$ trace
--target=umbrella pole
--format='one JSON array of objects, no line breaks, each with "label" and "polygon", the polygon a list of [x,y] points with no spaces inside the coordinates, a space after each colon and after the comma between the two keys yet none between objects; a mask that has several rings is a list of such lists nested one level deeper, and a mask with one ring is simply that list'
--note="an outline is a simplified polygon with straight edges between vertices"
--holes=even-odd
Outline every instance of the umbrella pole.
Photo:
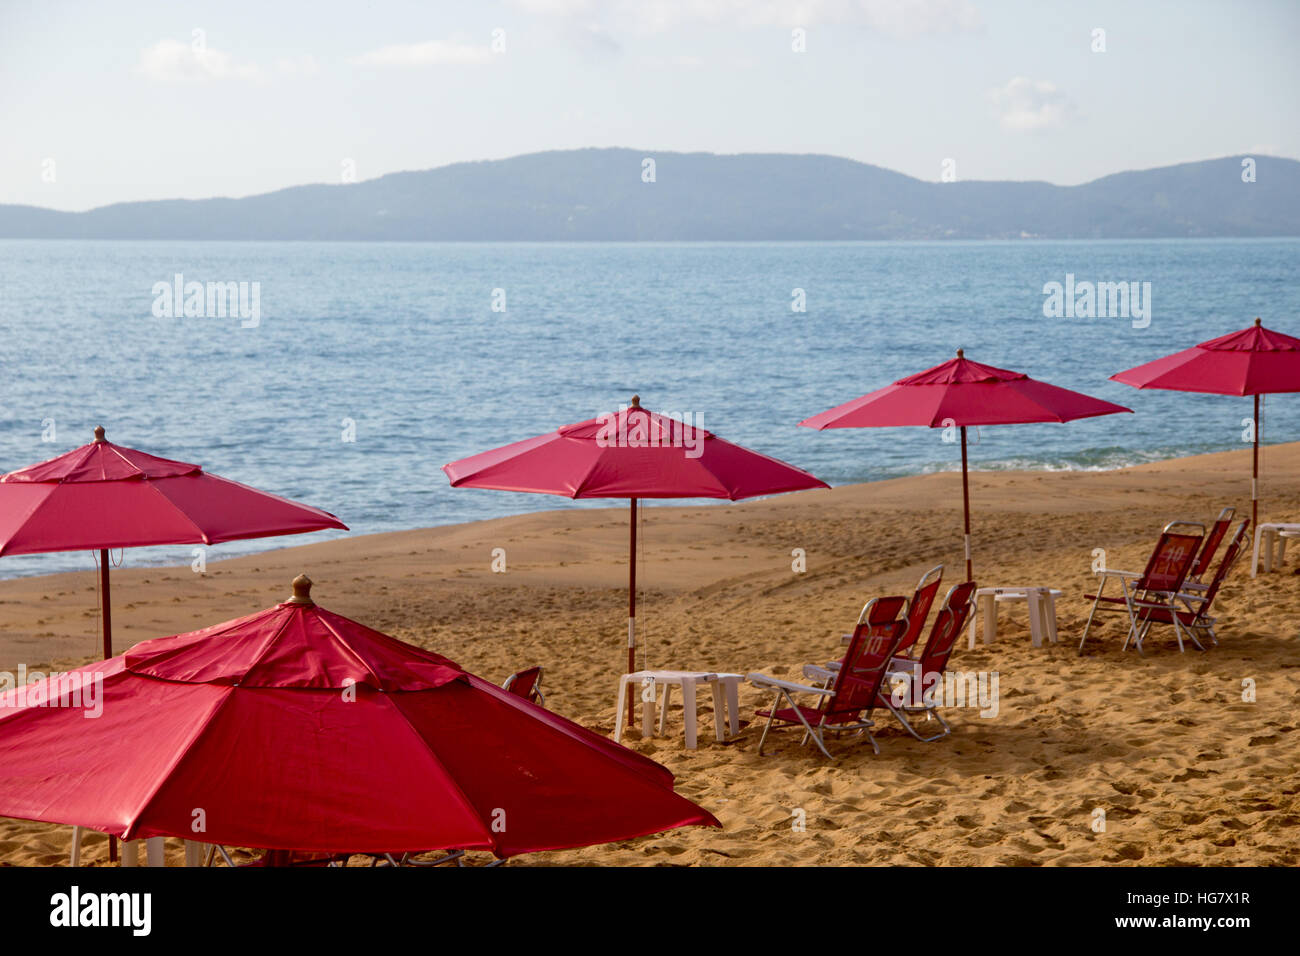
[{"label": "umbrella pole", "polygon": [[1259,446],[1260,440],[1259,427],[1260,397],[1257,393],[1254,397],[1254,432],[1253,455],[1252,490],[1252,529],[1258,528],[1258,485],[1259,463]]},{"label": "umbrella pole", "polygon": [[[634,496],[630,501],[629,599],[628,622],[628,660],[627,673],[632,673],[636,670],[635,651],[636,575],[637,521],[637,500]],[[627,715],[628,727],[634,723],[635,707],[633,695],[629,694],[627,701]]]},{"label": "umbrella pole", "polygon": [[109,551],[105,549],[100,549],[100,580],[102,615],[103,657],[106,660],[112,657],[111,610],[109,574]]},{"label": "umbrella pole", "polygon": [[968,481],[967,448],[967,431],[966,426],[961,426],[962,477],[962,483],[964,514],[964,543],[966,574],[966,581],[973,581],[971,540],[970,511]]},{"label": "umbrella pole", "polygon": [[[109,568],[109,549],[100,549],[100,581],[102,624],[103,644],[103,659],[107,660],[112,657],[111,617],[110,581]],[[109,862],[117,862],[117,854],[116,837],[109,835]]]}]

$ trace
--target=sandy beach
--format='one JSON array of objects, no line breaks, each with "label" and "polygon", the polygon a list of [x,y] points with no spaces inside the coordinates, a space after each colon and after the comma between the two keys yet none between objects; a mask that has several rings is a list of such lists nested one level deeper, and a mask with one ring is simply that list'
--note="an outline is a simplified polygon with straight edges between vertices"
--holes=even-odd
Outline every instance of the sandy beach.
[{"label": "sandy beach", "polygon": [[[1077,657],[1094,548],[1104,548],[1109,566],[1141,570],[1162,524],[1176,518],[1210,522],[1225,504],[1250,515],[1248,449],[1105,472],[990,472],[971,475],[976,580],[982,585],[1037,584],[1060,588],[1059,645],[1031,648],[1023,604],[1001,611],[999,641],[969,651],[962,637],[951,668],[998,672],[1001,698],[997,717],[983,719],[974,708],[948,712],[954,735],[929,745],[906,736],[887,713],[878,714],[880,756],[864,743],[840,741],[831,763],[786,731],[768,756],[757,754],[757,724],[724,745],[702,731],[697,752],[683,749],[678,708],[664,737],[642,740],[634,730],[623,741],[673,770],[679,791],[716,814],[725,830],[688,829],[616,845],[520,858],[510,864],[718,865],[973,864],[1026,865],[1296,865],[1300,860],[1297,704],[1300,699],[1300,579],[1287,568],[1252,580],[1247,552],[1218,597],[1219,647],[1179,654],[1169,628],[1149,643],[1146,657],[1120,652],[1124,628],[1109,618]],[[617,680],[625,661],[627,509],[542,512],[471,524],[302,545],[218,563],[201,575],[182,567],[123,568],[114,573],[115,649],[254,612],[286,597],[294,574],[310,574],[319,604],[445,656],[496,682],[526,665],[543,664],[548,706],[586,726],[612,733]],[[798,680],[801,664],[832,659],[865,600],[876,595],[909,594],[923,570],[945,562],[945,588],[961,579],[960,478],[944,473],[728,505],[646,508],[641,537],[639,628],[643,667],[764,672]],[[95,660],[98,643],[95,577],[89,572],[0,582],[0,670],[65,669]],[[72,829],[5,819],[0,822],[0,863],[64,864]],[[1295,520],[1300,516],[1300,443],[1266,448],[1262,519]],[[747,721],[768,698],[744,684],[740,715]],[[106,840],[92,836],[83,855],[92,864],[106,861]],[[807,572],[792,572],[792,551],[806,550]],[[491,570],[495,548],[506,549],[506,573]],[[1243,680],[1255,681],[1257,701],[1243,702]],[[1106,811],[1106,832],[1093,832],[1095,809]],[[807,830],[793,828],[799,810]]]}]

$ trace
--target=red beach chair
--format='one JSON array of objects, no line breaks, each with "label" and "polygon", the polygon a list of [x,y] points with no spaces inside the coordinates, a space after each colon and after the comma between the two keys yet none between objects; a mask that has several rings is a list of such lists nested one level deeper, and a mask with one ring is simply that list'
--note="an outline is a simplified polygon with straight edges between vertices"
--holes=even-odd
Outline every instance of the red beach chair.
[{"label": "red beach chair", "polygon": [[[951,733],[951,728],[939,712],[939,704],[927,690],[936,680],[941,681],[952,651],[966,624],[973,607],[977,584],[967,581],[954,586],[948,592],[941,606],[923,650],[918,658],[895,656],[889,667],[889,678],[899,678],[910,685],[901,705],[896,703],[887,686],[878,691],[878,703],[887,708],[913,737],[925,742],[937,740]],[[943,730],[938,734],[923,736],[915,727],[909,716],[923,714],[926,720],[937,719]]]},{"label": "red beach chair", "polygon": [[[915,644],[921,633],[941,583],[944,568],[941,564],[929,570],[922,576],[910,601],[906,602],[906,627],[895,655],[911,655]],[[891,625],[898,614],[890,599],[878,599],[867,604],[863,613],[877,619],[866,622],[872,626]],[[804,665],[803,676],[818,682],[820,686],[829,686],[841,662],[835,661],[823,665]],[[844,634],[842,642],[847,645],[853,634]],[[864,622],[860,616],[859,627]]]},{"label": "red beach chair", "polygon": [[1231,507],[1224,507],[1206,535],[1205,540],[1184,584],[1185,589],[1196,590],[1204,590],[1209,586],[1202,582],[1218,549],[1230,526],[1236,511]]},{"label": "red beach chair", "polygon": [[921,578],[908,606],[906,627],[897,653],[912,656],[914,646],[923,631],[930,609],[937,595],[942,579],[944,566],[940,564],[926,572]]},{"label": "red beach chair", "polygon": [[1199,649],[1205,649],[1198,639],[1198,634],[1207,637],[1214,645],[1219,644],[1213,627],[1217,620],[1208,615],[1220,587],[1245,547],[1250,520],[1244,518],[1233,535],[1212,579],[1203,591],[1180,593],[1177,597],[1184,606],[1182,610],[1175,608],[1150,608],[1143,611],[1141,617],[1141,638],[1145,638],[1152,624],[1172,625],[1186,631]]},{"label": "red beach chair", "polygon": [[[1161,609],[1178,610],[1177,597],[1196,558],[1205,536],[1204,524],[1174,520],[1165,526],[1144,571],[1140,574],[1110,569],[1101,570],[1101,583],[1096,594],[1084,594],[1094,602],[1078,649],[1081,653],[1096,611],[1122,611],[1128,614],[1130,625],[1123,649],[1133,640],[1140,654],[1142,653],[1140,619],[1142,612]],[[1105,584],[1112,578],[1119,579],[1123,592],[1121,597],[1104,597]],[[1174,616],[1174,623],[1182,650],[1180,626]]]},{"label": "red beach chair", "polygon": [[[806,740],[811,737],[825,756],[831,758],[824,739],[825,732],[863,731],[878,755],[880,749],[869,729],[875,723],[867,716],[874,707],[890,660],[894,657],[906,625],[901,613],[906,604],[904,597],[875,598],[864,607],[846,654],[829,687],[814,687],[755,673],[747,675],[751,684],[776,691],[773,703],[768,709],[758,711],[756,716],[768,718],[759,745],[760,756],[768,734],[775,723],[804,727]],[[822,699],[817,707],[802,705],[794,701],[793,694],[817,696]],[[885,622],[885,609],[893,609],[893,619]]]},{"label": "red beach chair", "polygon": [[535,666],[511,675],[502,683],[502,688],[541,706],[545,706],[545,699],[540,687],[543,670],[542,666]]},{"label": "red beach chair", "polygon": [[[868,601],[861,612],[854,632],[842,635],[843,644],[850,644],[854,636],[861,631],[873,635],[880,635],[889,633],[900,617],[904,617],[905,629],[895,656],[901,653],[906,641],[911,619],[910,613],[904,616],[904,611],[917,606],[915,594],[911,603],[901,597],[874,598]],[[842,663],[841,659],[822,665],[805,665],[802,672],[805,677],[815,681],[819,687],[829,687]],[[931,600],[932,595],[926,605],[926,611]]]}]

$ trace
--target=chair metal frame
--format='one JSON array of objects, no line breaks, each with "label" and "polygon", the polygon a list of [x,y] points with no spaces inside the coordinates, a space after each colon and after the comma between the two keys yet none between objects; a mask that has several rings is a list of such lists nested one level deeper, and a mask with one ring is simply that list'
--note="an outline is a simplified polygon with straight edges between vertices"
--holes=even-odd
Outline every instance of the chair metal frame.
[{"label": "chair metal frame", "polygon": [[[1104,568],[1101,572],[1102,579],[1095,595],[1085,595],[1085,599],[1092,598],[1093,602],[1078,649],[1081,654],[1097,611],[1124,611],[1128,614],[1130,625],[1122,650],[1133,641],[1139,653],[1143,654],[1138,612],[1143,609],[1173,608],[1187,576],[1201,549],[1205,536],[1205,527],[1202,523],[1174,520],[1164,526],[1145,568],[1141,574]],[[1112,577],[1119,578],[1123,594],[1122,598],[1107,598],[1103,596],[1106,583]],[[1179,648],[1183,649],[1181,628],[1175,620]]]},{"label": "chair metal frame", "polygon": [[[524,669],[511,675],[502,683],[501,688],[541,706],[545,707],[545,696],[541,689],[541,684],[545,669],[540,665]],[[528,694],[522,694],[513,687],[523,676],[535,671],[536,675]]]},{"label": "chair metal frame", "polygon": [[1202,582],[1218,549],[1225,537],[1235,515],[1235,508],[1229,506],[1223,508],[1209,529],[1201,549],[1184,583],[1184,587],[1189,590],[1206,590],[1209,585]]},{"label": "chair metal frame", "polygon": [[1200,650],[1206,649],[1199,641],[1198,634],[1207,637],[1214,646],[1219,645],[1214,627],[1218,620],[1207,615],[1224,581],[1244,552],[1251,519],[1243,519],[1229,540],[1228,545],[1211,581],[1201,590],[1194,592],[1181,591],[1176,597],[1183,605],[1183,609],[1173,608],[1148,609],[1142,614],[1141,637],[1144,641],[1153,624],[1179,623]]},{"label": "chair metal frame", "polygon": [[898,652],[909,657],[913,656],[913,650],[923,631],[931,608],[937,596],[943,578],[944,564],[939,564],[922,575],[908,604],[906,617],[907,625],[899,645]]},{"label": "chair metal frame", "polygon": [[[907,703],[897,707],[891,695],[882,690],[878,691],[880,704],[887,708],[910,735],[923,742],[933,742],[950,734],[953,730],[939,711],[937,704],[925,703],[923,694],[919,704],[911,702],[916,700],[915,689],[921,687],[926,676],[933,673],[942,676],[974,606],[978,586],[971,580],[952,586],[948,591],[937,615],[924,649],[919,657],[896,657],[890,662],[891,666],[901,665],[907,670],[891,671],[886,679],[897,677],[910,683]],[[913,724],[908,715],[924,714],[926,721],[936,719],[943,729],[940,733],[925,737]]]},{"label": "chair metal frame", "polygon": [[[825,744],[825,732],[857,732],[865,735],[877,755],[881,751],[870,729],[876,724],[867,716],[878,703],[879,691],[906,627],[906,618],[900,615],[908,603],[906,597],[886,597],[869,600],[861,612],[845,658],[829,686],[816,687],[753,673],[748,675],[749,681],[757,686],[774,690],[776,696],[767,711],[759,711],[757,715],[768,717],[757,750],[761,756],[767,737],[777,719],[789,725],[799,724],[805,729],[803,744],[811,739],[828,759],[834,759]],[[793,699],[794,693],[820,696],[819,718],[815,724],[809,721],[804,708]],[[783,700],[796,720],[778,716]],[[846,697],[852,698],[860,693],[864,699],[846,705],[842,704]],[[868,654],[876,660],[865,668],[859,665]],[[885,620],[891,610],[894,617]]]}]

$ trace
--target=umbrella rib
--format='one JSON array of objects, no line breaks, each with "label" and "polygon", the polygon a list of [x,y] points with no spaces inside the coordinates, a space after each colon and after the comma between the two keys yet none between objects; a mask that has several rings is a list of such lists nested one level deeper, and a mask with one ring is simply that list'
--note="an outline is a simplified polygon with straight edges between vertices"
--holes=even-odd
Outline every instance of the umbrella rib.
[{"label": "umbrella rib", "polygon": [[[1062,418],[1059,414],[1038,400],[1026,394],[1022,391],[1019,391],[1020,396],[1034,406],[1053,416],[1045,421],[1048,423],[1066,423],[1067,419]],[[1045,422],[1019,422],[1010,424],[1030,424],[1043,423]]]},{"label": "umbrella rib", "polygon": [[[644,769],[657,772],[662,771],[668,778],[667,788],[671,790],[675,777],[668,768],[602,736],[591,731],[579,724],[551,711],[547,711],[547,716],[572,724],[577,731],[592,733],[597,741],[610,745],[625,753],[633,760],[617,759],[616,763],[640,779],[659,785],[663,785],[634,766],[635,759],[647,760],[652,766]],[[470,685],[481,691],[491,693],[494,698],[518,711],[527,712],[523,700],[482,678],[469,674]],[[589,742],[562,726],[557,726],[548,719],[538,719],[550,732],[580,746],[592,746]],[[626,756],[620,752],[619,758]]]},{"label": "umbrella rib", "polygon": [[[583,493],[586,488],[591,477],[601,462],[598,454],[592,462],[580,481],[576,485],[573,491],[568,497],[575,500],[584,497]],[[640,497],[631,495],[618,495],[616,496],[598,496],[601,497]]]},{"label": "umbrella rib", "polygon": [[[441,772],[461,803],[482,828],[487,840],[486,847],[495,853],[497,848],[497,840],[492,834],[491,827],[461,788],[453,775],[437,754],[432,742],[427,739],[411,721],[404,711],[397,704],[393,695],[383,691],[376,691],[398,715],[411,732],[421,743],[431,759]],[[416,692],[430,693],[436,692],[439,688]]]},{"label": "umbrella rib", "polygon": [[[108,451],[111,451],[118,459],[147,479],[142,469],[126,458],[117,447],[111,443],[104,443],[108,445]],[[110,480],[107,475],[106,469],[101,460],[100,467],[100,478],[105,481]]]},{"label": "umbrella rib", "polygon": [[254,671],[262,662],[266,654],[270,652],[279,637],[283,634],[289,623],[290,615],[284,613],[276,629],[263,644],[252,661],[243,672],[243,678],[246,679],[248,674]]},{"label": "umbrella rib", "polygon": [[[50,499],[59,484],[41,483],[47,490],[45,494],[37,499],[28,511],[23,515],[21,520],[15,525],[15,531],[23,528]],[[6,539],[0,546],[0,556],[8,553],[8,549],[11,539]]]},{"label": "umbrella rib", "polygon": [[[213,544],[210,538],[188,513],[182,509],[162,492],[151,479],[144,479],[151,491],[165,502],[174,512],[182,517],[186,523],[190,525],[199,536],[199,542],[209,546]],[[180,543],[195,543],[193,542],[176,542]]]},{"label": "umbrella rib", "polygon": [[[122,835],[124,840],[132,832],[161,790],[169,781],[172,774],[205,734],[215,719],[233,697],[234,685],[228,685],[201,725],[183,747],[177,748],[177,752],[157,781],[150,789],[131,817]],[[143,679],[156,680],[149,675],[131,673]]]},{"label": "umbrella rib", "polygon": [[[337,630],[325,619],[324,615],[318,613],[314,618],[320,623],[337,639],[342,647],[354,661],[379,683],[381,679],[374,667],[360,656],[341,633]],[[383,691],[381,687],[375,686],[376,691]]]}]

